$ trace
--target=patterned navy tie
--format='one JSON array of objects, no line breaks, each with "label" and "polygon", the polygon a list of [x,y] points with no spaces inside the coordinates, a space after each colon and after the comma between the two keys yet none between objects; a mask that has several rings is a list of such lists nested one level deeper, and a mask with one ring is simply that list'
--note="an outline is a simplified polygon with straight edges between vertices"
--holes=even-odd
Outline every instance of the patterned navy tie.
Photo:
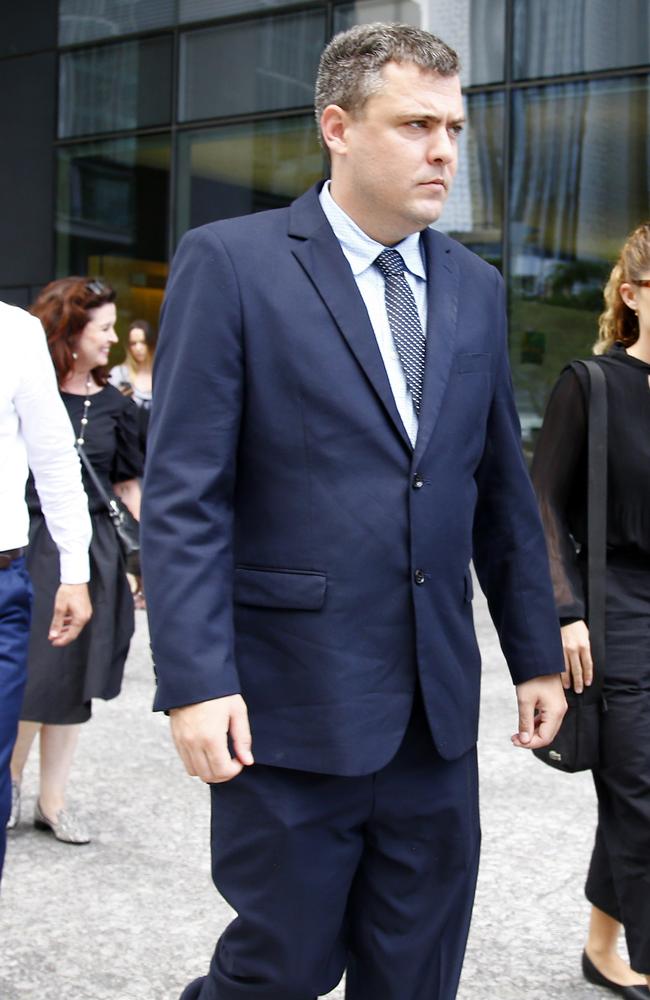
[{"label": "patterned navy tie", "polygon": [[383,275],[385,283],[385,303],[390,328],[416,413],[420,412],[426,353],[426,339],[422,328],[413,293],[404,275],[405,267],[403,259],[399,252],[393,249],[387,248],[381,252],[374,262]]}]

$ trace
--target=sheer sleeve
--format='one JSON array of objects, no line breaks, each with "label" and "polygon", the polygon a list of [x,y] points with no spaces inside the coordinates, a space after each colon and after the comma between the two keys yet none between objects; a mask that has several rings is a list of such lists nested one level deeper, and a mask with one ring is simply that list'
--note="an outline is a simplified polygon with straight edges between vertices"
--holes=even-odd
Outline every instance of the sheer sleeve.
[{"label": "sheer sleeve", "polygon": [[141,477],[143,473],[143,457],[139,442],[138,410],[136,404],[130,399],[120,395],[120,410],[116,423],[116,447],[111,474],[111,483],[117,483]]},{"label": "sheer sleeve", "polygon": [[584,510],[586,502],[586,468],[587,422],[585,387],[570,367],[561,374],[550,396],[532,463],[531,473],[545,532],[555,598],[559,619],[584,619],[586,614],[585,601],[581,576],[577,562],[576,543],[584,540],[575,536],[576,511]]}]

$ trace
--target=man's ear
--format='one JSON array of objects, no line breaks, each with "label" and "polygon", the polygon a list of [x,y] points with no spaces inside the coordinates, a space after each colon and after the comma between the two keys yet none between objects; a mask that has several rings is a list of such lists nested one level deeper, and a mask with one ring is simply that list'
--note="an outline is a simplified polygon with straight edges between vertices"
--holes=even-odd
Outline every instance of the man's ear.
[{"label": "man's ear", "polygon": [[347,149],[346,133],[349,122],[349,114],[337,105],[331,104],[326,107],[321,115],[320,124],[323,140],[331,155],[344,155]]}]

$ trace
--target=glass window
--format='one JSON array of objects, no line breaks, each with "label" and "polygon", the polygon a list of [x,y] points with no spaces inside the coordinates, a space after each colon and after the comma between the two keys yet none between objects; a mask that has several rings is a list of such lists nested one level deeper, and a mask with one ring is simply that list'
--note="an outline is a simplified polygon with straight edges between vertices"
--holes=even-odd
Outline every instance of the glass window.
[{"label": "glass window", "polygon": [[596,335],[597,318],[603,307],[602,288],[627,233],[647,217],[650,200],[650,76],[625,80],[605,80],[525,89],[514,94],[510,237],[511,309],[511,346],[514,375],[526,442],[530,446],[541,421],[547,394],[564,363],[573,358],[588,355]]},{"label": "glass window", "polygon": [[325,43],[325,17],[322,10],[260,19],[189,32],[182,36],[180,74],[179,119],[184,121],[306,106],[312,106],[315,76],[320,55]]},{"label": "glass window", "polygon": [[74,136],[165,124],[170,123],[171,107],[172,56],[172,40],[168,35],[145,40],[129,42],[70,52],[61,56],[59,74],[59,137],[65,138]]},{"label": "glass window", "polygon": [[500,81],[504,79],[505,26],[505,0],[454,0],[454,4],[446,0],[359,0],[335,8],[334,31],[338,32],[358,23],[369,23],[377,21],[406,23],[432,31],[458,52],[461,62],[461,80],[464,86]]},{"label": "glass window", "polygon": [[[178,18],[180,23],[185,23],[229,17],[235,14],[258,10],[262,11],[275,6],[286,6],[286,0],[179,0]],[[307,0],[308,3],[314,0]]]},{"label": "glass window", "polygon": [[422,27],[422,8],[420,0],[358,0],[353,3],[345,3],[336,7],[334,11],[334,34],[344,30],[356,24],[366,24],[375,22],[394,23],[403,23],[418,27]]},{"label": "glass window", "polygon": [[59,0],[59,44],[64,45],[119,36],[135,32],[174,25],[176,0],[93,0]]},{"label": "glass window", "polygon": [[521,0],[515,0],[514,13],[514,75],[516,79],[548,76],[648,64],[650,60],[650,13],[648,0]]},{"label": "glass window", "polygon": [[189,228],[214,220],[242,215],[265,209],[283,207],[299,195],[324,174],[323,155],[318,145],[313,118],[305,116],[282,121],[273,121],[249,125],[225,126],[218,129],[185,133],[180,135],[177,239]]},{"label": "glass window", "polygon": [[118,294],[119,333],[134,318],[146,318],[156,326],[166,278],[168,253],[170,141],[167,136],[100,141],[58,148],[58,186],[56,226],[58,275],[89,274],[104,276],[116,289]]},{"label": "glass window", "polygon": [[445,232],[500,268],[503,215],[502,193],[503,187],[503,154],[504,98],[503,93],[494,92],[485,94],[473,94],[466,97],[468,123],[461,136],[459,148],[459,166],[448,201],[435,228]]}]

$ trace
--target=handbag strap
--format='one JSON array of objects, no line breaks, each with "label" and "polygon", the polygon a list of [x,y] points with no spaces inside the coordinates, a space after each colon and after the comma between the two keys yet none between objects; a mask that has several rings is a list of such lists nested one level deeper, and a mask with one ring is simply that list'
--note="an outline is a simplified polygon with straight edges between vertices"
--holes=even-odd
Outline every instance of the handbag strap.
[{"label": "handbag strap", "polygon": [[587,536],[588,552],[588,619],[591,649],[594,666],[594,677],[590,690],[593,699],[602,692],[605,658],[606,561],[607,495],[607,395],[606,378],[602,367],[594,360],[584,361],[573,361],[571,366],[576,373],[578,364],[587,370],[590,384],[588,419],[588,512]]},{"label": "handbag strap", "polygon": [[75,446],[81,460],[100,498],[106,506],[109,514],[113,519],[122,517],[121,516],[119,507],[114,498],[110,497],[100,480],[82,446],[78,442]]}]

